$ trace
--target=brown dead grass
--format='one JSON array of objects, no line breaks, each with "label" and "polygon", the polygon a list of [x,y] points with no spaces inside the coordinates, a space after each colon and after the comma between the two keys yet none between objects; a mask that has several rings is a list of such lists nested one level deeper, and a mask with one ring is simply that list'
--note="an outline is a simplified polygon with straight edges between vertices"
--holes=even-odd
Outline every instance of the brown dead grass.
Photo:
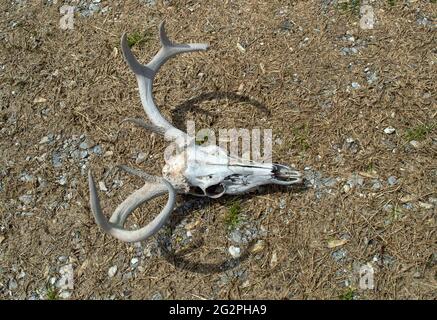
[{"label": "brown dead grass", "polygon": [[[409,6],[397,5],[392,7],[382,1],[375,8],[378,21],[376,29],[366,31],[359,28],[357,16],[331,7],[323,12],[320,1],[309,1],[290,1],[283,17],[277,14],[284,7],[283,1],[224,1],[172,1],[170,7],[159,2],[156,7],[148,7],[132,1],[112,5],[112,13],[85,18],[76,17],[74,31],[63,31],[58,28],[59,8],[31,1],[23,9],[2,1],[0,61],[6,67],[0,74],[1,127],[0,166],[3,189],[0,193],[0,233],[5,239],[0,244],[0,297],[8,298],[7,281],[23,270],[27,274],[11,298],[25,298],[47,284],[49,277],[55,275],[59,256],[68,256],[75,267],[75,286],[73,298],[107,298],[111,296],[147,299],[158,291],[164,298],[336,299],[347,291],[342,283],[353,273],[352,262],[367,263],[377,254],[388,254],[396,260],[391,266],[375,263],[375,290],[360,290],[353,284],[357,297],[374,299],[436,299],[436,212],[418,207],[415,211],[403,209],[399,198],[413,194],[416,203],[435,196],[437,176],[435,129],[426,136],[419,151],[406,148],[405,131],[421,124],[436,124],[436,29],[416,24],[416,9],[435,20],[437,8],[428,1],[417,1]],[[200,222],[193,232],[195,240],[191,248],[180,248],[174,243],[175,252],[147,258],[134,279],[108,278],[107,269],[117,263],[120,274],[127,270],[135,248],[101,234],[89,211],[87,182],[75,162],[56,170],[51,164],[51,154],[63,139],[82,133],[114,154],[110,157],[91,157],[89,163],[96,177],[100,177],[115,165],[124,163],[136,166],[131,157],[136,151],[149,150],[156,157],[136,167],[160,176],[164,140],[119,121],[127,117],[144,117],[134,78],[118,51],[120,34],[147,29],[154,36],[133,50],[145,62],[159,49],[156,27],[164,18],[171,38],[181,42],[208,42],[212,46],[208,52],[181,56],[168,62],[160,72],[155,84],[155,97],[164,115],[183,130],[186,119],[195,119],[197,127],[228,128],[232,127],[273,128],[274,135],[283,141],[274,148],[274,162],[293,164],[300,169],[309,167],[345,181],[351,173],[368,170],[370,163],[375,175],[384,181],[391,175],[398,177],[400,183],[372,194],[366,177],[366,187],[345,194],[341,192],[342,182],[318,200],[314,189],[300,191],[276,188],[242,198],[242,209],[250,222],[267,229],[266,247],[259,255],[246,254],[234,268],[229,267],[227,232],[223,224],[228,199],[207,202],[191,211],[178,209],[173,225],[182,219]],[[125,187],[108,197],[102,196],[103,207],[108,213],[139,184],[138,180],[124,176]],[[326,243],[345,234],[351,239],[342,247],[348,251],[346,260],[340,263],[333,260]],[[339,49],[348,43],[340,38],[348,32],[368,43],[357,55],[342,56]],[[31,206],[32,218],[20,215],[18,196],[27,192],[37,195]],[[226,270],[247,270],[247,281],[233,280],[223,285],[219,280]],[[349,136],[360,142],[360,151],[354,154],[343,151],[340,160],[337,149]],[[23,170],[47,179],[47,188],[18,180]],[[363,70],[366,66],[377,72],[378,80],[372,85],[367,84]],[[52,145],[39,145],[40,139],[50,133],[61,136],[61,140]],[[382,209],[387,202],[400,207],[401,214],[390,221],[391,214]],[[304,125],[307,147],[303,148],[293,133]],[[63,187],[55,182],[61,171],[69,174],[69,183]],[[293,21],[291,31],[279,30],[283,20]],[[66,209],[59,206],[70,191],[73,197]],[[346,91],[352,80],[362,84],[359,90]],[[388,136],[382,132],[386,126],[396,127],[396,134]],[[278,208],[279,198],[286,199],[286,211]],[[33,103],[36,97],[46,97],[47,103]],[[238,42],[246,46],[244,55],[236,48]],[[45,153],[48,157],[42,163],[35,158]],[[152,212],[160,205],[159,201],[149,206]],[[19,21],[19,27],[11,28],[11,21]],[[278,258],[277,263],[270,263],[274,253]],[[77,178],[77,186],[70,185],[73,178]],[[134,218],[142,224],[141,216]]]}]

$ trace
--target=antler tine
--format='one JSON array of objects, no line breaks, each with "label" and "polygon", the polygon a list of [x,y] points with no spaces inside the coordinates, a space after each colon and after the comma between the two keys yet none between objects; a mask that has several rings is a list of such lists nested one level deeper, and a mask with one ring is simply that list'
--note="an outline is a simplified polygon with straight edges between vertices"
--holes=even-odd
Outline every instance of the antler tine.
[{"label": "antler tine", "polygon": [[[144,186],[133,193],[117,207],[109,221],[105,217],[102,212],[96,188],[91,172],[90,170],[88,175],[90,194],[90,205],[97,224],[103,229],[105,233],[109,234],[122,241],[129,242],[136,242],[141,241],[155,234],[164,224],[168,219],[174,208],[176,197],[176,193],[172,185],[164,179],[156,177],[156,182],[146,182]],[[148,225],[137,230],[128,230],[124,229],[124,225],[127,218],[137,207],[149,200],[166,193],[167,191],[169,195],[167,203],[159,215],[154,218]]]},{"label": "antler tine", "polygon": [[151,122],[156,126],[164,129],[168,138],[172,139],[187,135],[183,132],[176,128],[163,117],[156,106],[153,99],[153,81],[156,74],[162,65],[170,58],[178,54],[196,51],[203,51],[207,49],[209,45],[200,43],[186,44],[175,44],[170,41],[165,31],[164,22],[161,22],[159,29],[160,39],[162,47],[149,63],[145,65],[139,63],[133,54],[127,42],[127,37],[124,33],[121,39],[121,46],[124,57],[127,63],[131,69],[136,75],[139,88],[141,101],[144,109]]}]

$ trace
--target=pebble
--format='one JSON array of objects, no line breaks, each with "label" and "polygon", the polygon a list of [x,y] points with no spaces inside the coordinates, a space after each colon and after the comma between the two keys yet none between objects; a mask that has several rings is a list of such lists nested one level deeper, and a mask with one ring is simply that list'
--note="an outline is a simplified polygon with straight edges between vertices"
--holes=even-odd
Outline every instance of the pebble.
[{"label": "pebble", "polygon": [[242,242],[242,235],[240,230],[236,229],[237,230],[233,230],[230,234],[230,237],[231,241],[232,241],[238,244]]},{"label": "pebble", "polygon": [[156,292],[152,295],[151,300],[163,300],[163,296],[158,292]]},{"label": "pebble", "polygon": [[88,149],[88,144],[85,140],[84,142],[80,143],[79,148],[84,150]]},{"label": "pebble", "polygon": [[108,276],[111,278],[115,276],[117,272],[118,268],[117,265],[113,265],[115,266],[110,267],[108,271]]},{"label": "pebble", "polygon": [[101,146],[99,145],[97,145],[92,148],[92,152],[98,155],[101,155],[103,152],[103,150]]},{"label": "pebble", "polygon": [[70,264],[62,266],[59,270],[59,272],[61,276],[59,280],[57,281],[56,285],[60,290],[64,290],[73,289],[74,281],[74,276],[73,265],[71,264]]},{"label": "pebble", "polygon": [[230,246],[228,250],[231,256],[236,259],[237,257],[238,259],[241,255],[241,249],[239,247],[231,246]]},{"label": "pebble", "polygon": [[131,259],[131,266],[134,268],[138,265],[139,261],[140,260],[136,257],[135,257]]},{"label": "pebble", "polygon": [[397,182],[397,178],[394,176],[390,176],[387,180],[388,184],[391,186],[395,185]]},{"label": "pebble", "polygon": [[354,139],[350,137],[348,137],[345,141],[343,146],[345,150],[347,150],[353,153],[357,153],[359,150],[359,143]]},{"label": "pebble", "polygon": [[22,203],[26,205],[30,204],[33,200],[33,196],[31,195],[23,195],[19,197],[19,199]]},{"label": "pebble", "polygon": [[53,166],[56,168],[62,166],[62,156],[58,153],[54,152],[56,153],[53,153],[52,160]]},{"label": "pebble", "polygon": [[59,181],[57,181],[59,185],[64,186],[67,182],[67,177],[64,175],[63,175],[57,180]]},{"label": "pebble", "polygon": [[107,192],[108,190],[104,182],[105,181],[99,181],[99,187],[100,191]]},{"label": "pebble", "polygon": [[417,149],[420,148],[421,145],[420,142],[416,141],[417,140],[413,140],[409,142],[410,145]]},{"label": "pebble", "polygon": [[142,152],[138,153],[138,154],[135,161],[136,164],[140,164],[146,160],[147,155],[145,153]]},{"label": "pebble", "polygon": [[384,129],[384,133],[388,134],[392,134],[396,132],[396,129],[392,127],[388,127]]},{"label": "pebble", "polygon": [[347,181],[347,184],[352,188],[358,186],[363,186],[364,182],[364,179],[359,175],[355,173],[353,173],[349,178]]},{"label": "pebble", "polygon": [[372,190],[380,190],[382,187],[382,183],[378,180],[372,180]]},{"label": "pebble", "polygon": [[362,86],[357,82],[352,82],[351,85],[352,88],[354,89],[358,89]]},{"label": "pebble", "polygon": [[12,277],[9,281],[8,286],[9,290],[13,291],[17,289],[18,288],[18,284],[16,280],[13,278]]},{"label": "pebble", "polygon": [[46,144],[50,142],[50,138],[47,136],[43,137],[40,141],[39,144]]},{"label": "pebble", "polygon": [[332,253],[331,255],[335,261],[339,262],[343,260],[344,260],[347,255],[347,250],[346,250],[342,248],[342,249],[337,250]]},{"label": "pebble", "polygon": [[34,179],[34,177],[25,172],[23,172],[20,176],[19,180],[23,182],[32,182]]}]

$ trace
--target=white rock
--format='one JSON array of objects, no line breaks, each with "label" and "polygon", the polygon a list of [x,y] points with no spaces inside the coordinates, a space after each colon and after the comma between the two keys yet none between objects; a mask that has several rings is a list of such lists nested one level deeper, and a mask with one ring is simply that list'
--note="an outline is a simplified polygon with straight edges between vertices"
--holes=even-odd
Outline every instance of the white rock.
[{"label": "white rock", "polygon": [[39,144],[45,144],[49,142],[50,140],[48,136],[43,137],[40,141]]},{"label": "white rock", "polygon": [[108,271],[108,276],[112,278],[113,277],[116,275],[118,269],[117,265],[113,265],[115,266],[110,267]]},{"label": "white rock", "polygon": [[138,154],[136,160],[135,159],[136,164],[139,164],[145,161],[147,156],[145,153],[141,152],[139,153]]},{"label": "white rock", "polygon": [[392,134],[396,132],[396,129],[392,127],[388,127],[384,129],[384,133],[388,134]]},{"label": "white rock", "polygon": [[138,263],[139,261],[139,259],[135,257],[131,259],[131,265],[135,267]]},{"label": "white rock", "polygon": [[71,292],[67,291],[62,291],[59,293],[59,297],[62,299],[69,299],[71,296]]},{"label": "white rock", "polygon": [[420,142],[416,141],[417,140],[413,140],[409,142],[410,145],[417,149],[420,148],[421,145]]},{"label": "white rock", "polygon": [[99,181],[99,189],[104,192],[107,192],[108,190],[104,182],[105,181]]},{"label": "white rock", "polygon": [[235,258],[239,258],[241,255],[241,249],[239,248],[240,247],[230,246],[228,250],[232,257]]},{"label": "white rock", "polygon": [[61,290],[72,290],[74,287],[74,275],[73,266],[72,264],[69,264],[62,266],[59,271],[61,277],[57,282],[56,286]]}]

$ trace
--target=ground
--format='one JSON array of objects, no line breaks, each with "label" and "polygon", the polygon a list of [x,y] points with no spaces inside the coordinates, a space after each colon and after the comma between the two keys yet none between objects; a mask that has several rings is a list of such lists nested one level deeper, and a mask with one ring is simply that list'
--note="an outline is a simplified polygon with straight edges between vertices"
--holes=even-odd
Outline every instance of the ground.
[{"label": "ground", "polygon": [[[360,1],[133,1],[0,1],[0,50],[0,299],[411,299],[437,299],[436,208],[437,204],[436,69],[436,26],[437,6],[435,1],[368,1],[374,11],[374,27],[366,30],[360,23]],[[197,128],[256,128],[273,129],[273,161],[294,166],[305,174],[305,183],[298,187],[268,187],[245,196],[209,200],[179,195],[172,221],[157,235],[142,243],[126,244],[102,233],[90,214],[87,172],[91,168],[97,181],[102,181],[100,195],[104,212],[109,216],[116,206],[141,184],[141,180],[116,170],[116,165],[125,164],[159,176],[164,162],[163,151],[168,143],[160,137],[121,120],[127,117],[145,118],[134,76],[122,58],[119,43],[123,31],[129,34],[133,50],[140,60],[146,63],[159,49],[157,25],[165,19],[168,33],[177,42],[208,42],[211,48],[206,52],[187,54],[168,61],[155,79],[155,98],[164,116],[183,130],[187,119],[194,120]],[[129,223],[143,226],[166,201],[164,197],[139,208]],[[67,11],[63,5],[75,6],[73,29],[65,28]]]}]

